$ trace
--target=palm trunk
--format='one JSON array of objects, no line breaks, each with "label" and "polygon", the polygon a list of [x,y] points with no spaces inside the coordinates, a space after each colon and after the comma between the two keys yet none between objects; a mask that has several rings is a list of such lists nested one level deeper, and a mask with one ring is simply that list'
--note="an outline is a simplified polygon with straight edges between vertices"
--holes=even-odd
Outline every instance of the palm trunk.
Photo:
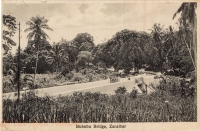
[{"label": "palm trunk", "polygon": [[35,78],[37,71],[38,60],[39,50],[39,43],[38,46],[36,57],[36,62],[34,74],[34,87],[35,85]]}]

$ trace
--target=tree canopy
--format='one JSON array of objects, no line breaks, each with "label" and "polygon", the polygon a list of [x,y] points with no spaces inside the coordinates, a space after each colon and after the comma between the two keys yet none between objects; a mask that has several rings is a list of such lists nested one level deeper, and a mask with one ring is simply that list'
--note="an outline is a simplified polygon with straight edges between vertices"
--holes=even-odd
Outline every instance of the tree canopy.
[{"label": "tree canopy", "polygon": [[12,40],[12,38],[14,35],[17,29],[16,24],[16,18],[10,15],[4,15],[3,13],[3,21],[2,19],[3,24],[3,28],[2,45],[5,52],[3,53],[5,54],[9,53],[7,52],[13,47],[11,46],[16,46],[16,42]]},{"label": "tree canopy", "polygon": [[[28,41],[25,49],[21,50],[21,62],[24,73],[40,73],[55,72],[59,73],[67,69],[67,73],[76,68],[89,68],[91,63],[94,66],[106,69],[112,67],[116,70],[114,71],[123,70],[128,74],[134,67],[136,71],[142,68],[154,71],[162,71],[170,69],[175,69],[186,74],[196,69],[196,47],[197,43],[196,36],[196,10],[197,6],[195,2],[190,3],[183,3],[174,15],[175,18],[177,13],[181,13],[181,17],[179,19],[179,31],[170,26],[165,28],[162,24],[157,23],[153,24],[149,33],[142,31],[138,31],[126,29],[116,32],[113,37],[99,44],[95,44],[93,36],[87,32],[79,33],[71,40],[67,40],[63,37],[59,42],[50,43],[47,38],[49,38],[45,30],[53,31],[48,25],[48,20],[41,16],[31,17],[26,23],[28,26],[25,32],[29,32],[27,36]],[[15,18],[9,15],[3,15],[3,25],[6,27],[3,31],[3,45],[4,49],[8,55],[4,59],[4,75],[9,74],[6,72],[10,69],[14,70],[17,65],[17,58],[18,54],[13,55],[8,53],[8,51],[12,45],[16,45],[16,43],[11,39],[17,29]]]}]

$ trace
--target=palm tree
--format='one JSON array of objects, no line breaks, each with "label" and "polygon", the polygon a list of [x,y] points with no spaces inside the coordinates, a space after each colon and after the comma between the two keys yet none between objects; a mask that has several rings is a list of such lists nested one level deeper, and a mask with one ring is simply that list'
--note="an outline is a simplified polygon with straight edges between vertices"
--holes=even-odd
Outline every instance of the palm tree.
[{"label": "palm tree", "polygon": [[51,56],[46,59],[46,60],[49,64],[53,64],[56,65],[56,73],[60,67],[61,67],[63,63],[67,63],[68,59],[68,54],[69,53],[65,52],[65,50],[60,43],[55,44],[54,42],[54,44],[50,55]]},{"label": "palm tree", "polygon": [[151,30],[151,34],[155,43],[152,49],[157,52],[157,54],[160,60],[160,64],[159,64],[162,69],[163,65],[163,64],[166,60],[166,59],[169,49],[166,49],[165,46],[170,39],[171,41],[173,37],[173,33],[171,25],[169,28],[170,32],[166,32],[165,29],[164,31],[160,24],[154,24],[153,27],[154,28],[149,30]]},{"label": "palm tree", "polygon": [[60,45],[63,51],[63,52],[68,53],[64,55],[68,55],[68,62],[71,64],[76,62],[77,61],[77,57],[80,51],[80,48],[76,46],[75,42],[73,41],[68,41],[64,39],[63,38],[60,42]]},{"label": "palm tree", "polygon": [[[187,47],[188,50],[190,54],[191,60],[192,58],[193,65],[195,68],[195,73],[196,71],[196,63],[197,57],[196,59],[197,55],[197,17],[195,11],[197,7],[197,3],[195,2],[185,2],[181,4],[181,5],[175,14],[174,13],[173,20],[176,16],[176,14],[181,13],[181,18],[179,20],[181,28],[180,28],[182,33],[181,37],[182,41]],[[187,36],[186,35],[187,30],[192,30],[193,34],[193,45],[189,46],[189,45],[186,41],[186,37],[189,37]],[[192,47],[193,49],[194,57],[192,54]]]},{"label": "palm tree", "polygon": [[[163,51],[164,46],[163,46],[165,42],[162,37],[163,29],[160,24],[154,24],[153,27],[154,28],[149,30],[151,30],[151,34],[155,42],[154,46],[155,45],[153,48],[154,48],[154,51],[156,51],[159,57],[160,61],[161,60],[159,65],[160,65],[161,69],[162,67],[162,65],[164,61],[164,49]],[[155,49],[156,47],[156,50]]]},{"label": "palm tree", "polygon": [[35,80],[35,76],[37,72],[38,55],[39,53],[39,46],[42,42],[48,38],[50,39],[48,35],[42,30],[44,29],[51,30],[52,32],[52,30],[47,24],[48,20],[43,17],[37,16],[36,17],[32,17],[29,21],[26,22],[26,25],[30,26],[28,28],[24,30],[25,32],[30,31],[31,31],[27,36],[29,42],[33,43],[33,45],[35,45],[37,51],[36,58],[36,62],[34,74],[34,82]]}]

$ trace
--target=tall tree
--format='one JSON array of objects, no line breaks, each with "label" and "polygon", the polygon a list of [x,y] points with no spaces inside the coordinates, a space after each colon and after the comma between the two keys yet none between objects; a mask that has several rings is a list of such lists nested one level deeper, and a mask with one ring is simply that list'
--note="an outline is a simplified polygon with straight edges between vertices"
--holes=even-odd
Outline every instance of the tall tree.
[{"label": "tall tree", "polygon": [[[96,51],[96,55],[95,58],[99,58],[100,59],[108,66],[112,66],[114,67],[116,71],[122,69],[124,69],[126,73],[130,73],[128,72],[134,67],[138,69],[142,66],[140,65],[143,64],[143,60],[145,59],[145,56],[143,51],[141,47],[140,37],[140,33],[135,31],[125,29],[115,34],[112,39],[108,40],[104,45],[100,46],[99,45],[101,51]],[[97,57],[97,55],[101,55],[101,57]]]},{"label": "tall tree", "polygon": [[124,69],[125,73],[129,73],[129,71],[134,67],[137,72],[143,63],[144,65],[145,55],[143,51],[140,46],[139,39],[138,40],[135,36],[134,38],[129,38],[126,42],[122,44],[119,50],[118,61],[118,66],[116,66],[120,69]]},{"label": "tall tree", "polygon": [[29,42],[30,42],[35,46],[37,50],[36,57],[36,62],[34,74],[34,79],[35,81],[35,76],[37,72],[38,57],[39,51],[39,45],[48,38],[50,39],[48,35],[42,30],[44,29],[51,30],[52,32],[52,30],[47,24],[48,20],[43,17],[37,16],[35,17],[33,17],[28,21],[26,23],[29,27],[23,31],[26,31],[24,32],[31,31],[27,36]]},{"label": "tall tree", "polygon": [[[163,64],[166,60],[166,56],[169,49],[170,48],[166,48],[166,43],[174,36],[171,33],[171,31],[168,31],[169,30],[162,28],[165,27],[160,25],[160,24],[154,24],[152,29],[149,30],[151,30],[151,34],[154,41],[155,42],[150,44],[153,44],[150,49],[154,51],[157,51],[155,52],[151,52],[158,57],[159,61],[159,63],[157,63],[157,68],[163,69]],[[171,26],[170,29],[171,30]],[[149,46],[148,44],[147,46]]]},{"label": "tall tree", "polygon": [[13,48],[10,46],[15,46],[16,44],[16,42],[15,42],[10,38],[13,37],[17,29],[16,24],[16,18],[12,16],[8,15],[3,15],[3,31],[2,35],[3,33],[2,39],[2,43],[4,51],[5,51],[4,54],[7,54],[10,49]]},{"label": "tall tree", "polygon": [[[191,59],[193,63],[194,69],[195,67],[195,72],[197,72],[196,70],[197,52],[197,17],[195,11],[197,7],[197,3],[195,2],[185,2],[181,4],[181,5],[175,14],[174,13],[173,20],[176,16],[176,14],[181,13],[181,17],[179,19],[181,35],[182,42],[185,43],[186,46],[190,54]],[[192,39],[192,45],[188,44],[186,40],[187,37],[190,37],[190,34],[186,33],[189,32],[186,30],[191,30],[193,32]]]}]

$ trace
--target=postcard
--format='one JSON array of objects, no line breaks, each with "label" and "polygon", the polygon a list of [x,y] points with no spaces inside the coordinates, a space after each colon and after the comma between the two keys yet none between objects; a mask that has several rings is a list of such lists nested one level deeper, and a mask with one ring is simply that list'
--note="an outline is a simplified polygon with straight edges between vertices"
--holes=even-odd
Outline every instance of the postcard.
[{"label": "postcard", "polygon": [[11,1],[2,0],[2,6],[1,41],[2,45],[1,54],[1,81],[2,85],[1,102],[1,129],[7,131],[18,130],[132,130],[138,131],[140,130],[151,130],[200,131],[198,96],[199,98],[198,79],[198,67],[199,32],[198,27],[199,19],[199,1],[158,1],[114,0],[110,1],[98,0],[89,1],[51,0],[9,0]]}]

